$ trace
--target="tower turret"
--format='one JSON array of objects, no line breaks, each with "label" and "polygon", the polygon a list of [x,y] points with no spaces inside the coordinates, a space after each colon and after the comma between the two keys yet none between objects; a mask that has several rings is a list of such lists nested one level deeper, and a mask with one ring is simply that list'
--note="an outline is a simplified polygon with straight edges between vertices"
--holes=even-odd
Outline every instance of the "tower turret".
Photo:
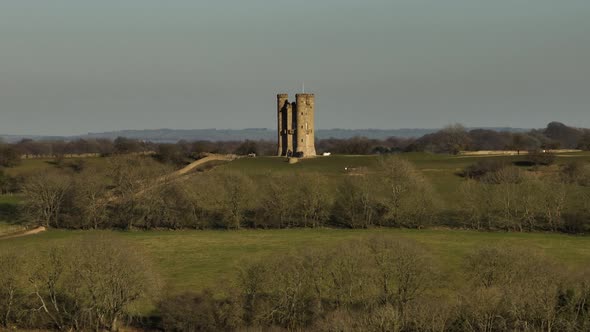
[{"label": "tower turret", "polygon": [[302,93],[296,95],[297,111],[297,125],[296,132],[297,145],[296,152],[305,156],[316,156],[315,143],[315,131],[314,127],[315,105],[315,98],[314,94]]},{"label": "tower turret", "polygon": [[303,93],[296,95],[296,102],[290,103],[287,94],[277,94],[277,122],[278,136],[277,150],[279,156],[285,156],[290,155],[290,153],[304,157],[316,155],[315,146],[314,118],[315,114],[315,95]]}]

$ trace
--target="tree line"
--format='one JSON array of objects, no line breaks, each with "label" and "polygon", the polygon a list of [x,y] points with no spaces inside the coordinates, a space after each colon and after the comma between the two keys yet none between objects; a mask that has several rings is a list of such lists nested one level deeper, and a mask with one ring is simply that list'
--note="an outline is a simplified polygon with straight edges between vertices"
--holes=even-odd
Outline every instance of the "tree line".
[{"label": "tree line", "polygon": [[[461,151],[502,150],[532,151],[558,149],[575,149],[590,150],[590,129],[569,127],[559,122],[551,122],[543,129],[536,129],[525,132],[500,131],[485,129],[468,129],[461,125],[448,126],[434,133],[417,138],[392,137],[385,139],[370,139],[363,137],[354,137],[346,139],[333,138],[317,140],[316,144],[318,153],[329,152],[335,154],[361,155],[412,152],[457,153]],[[115,154],[144,153],[153,153],[159,160],[175,164],[183,164],[203,153],[235,154],[242,155],[254,154],[264,156],[276,155],[276,142],[267,140],[221,141],[210,141],[202,140],[190,142],[185,140],[174,143],[156,143],[123,137],[119,137],[114,140],[104,139],[77,139],[69,141],[58,140],[52,141],[35,141],[27,138],[12,144],[0,144],[0,167],[11,167],[17,165],[22,157],[62,157],[68,155],[92,155],[109,156]]]},{"label": "tree line", "polygon": [[[69,244],[52,244],[42,250],[1,251],[0,258],[0,324],[3,328],[114,331],[125,325],[148,330],[179,331],[249,331],[254,330],[373,331],[587,331],[590,327],[590,291],[587,268],[570,269],[539,251],[502,244],[481,246],[462,257],[456,268],[451,269],[435,259],[431,252],[415,241],[391,236],[376,236],[363,240],[344,242],[333,247],[311,248],[291,253],[278,253],[270,257],[240,262],[232,277],[216,287],[199,292],[172,293],[163,291],[165,286],[141,250],[117,238],[88,234]],[[154,307],[149,317],[137,313],[137,305]]]},{"label": "tree line", "polygon": [[335,177],[310,172],[247,174],[221,170],[177,178],[166,177],[174,169],[145,156],[126,156],[110,158],[105,170],[89,168],[79,172],[67,168],[29,176],[19,189],[23,197],[21,216],[24,220],[48,227],[76,229],[184,229],[212,229],[326,227],[356,228],[389,227],[419,228],[433,226],[510,231],[555,231],[573,233],[590,232],[590,168],[588,164],[572,162],[564,166],[557,172],[537,172],[537,166],[527,169],[500,162],[483,161],[468,167],[459,174],[465,178],[455,195],[457,202],[445,202],[426,177],[409,162],[398,156],[381,157],[375,166],[351,171]]}]

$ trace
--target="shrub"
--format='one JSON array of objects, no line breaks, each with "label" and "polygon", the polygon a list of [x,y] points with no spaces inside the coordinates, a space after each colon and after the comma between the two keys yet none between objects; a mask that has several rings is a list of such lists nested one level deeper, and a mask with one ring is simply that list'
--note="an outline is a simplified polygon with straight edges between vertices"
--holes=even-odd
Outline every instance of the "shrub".
[{"label": "shrub", "polygon": [[568,163],[561,168],[560,177],[564,183],[581,185],[582,186],[590,186],[590,167],[586,164],[578,161],[574,161]]},{"label": "shrub", "polygon": [[259,150],[258,145],[255,141],[247,140],[246,141],[239,146],[238,146],[234,152],[235,154],[242,155],[254,154],[258,155],[259,154]]},{"label": "shrub", "polygon": [[68,166],[76,173],[80,173],[86,169],[87,164],[85,160],[83,159],[77,159],[68,164]]},{"label": "shrub", "polygon": [[24,178],[19,176],[15,177],[9,175],[5,173],[0,169],[0,194],[10,194],[15,193],[19,191],[24,181]]},{"label": "shrub", "polygon": [[563,215],[563,226],[562,231],[573,234],[586,234],[590,233],[590,215],[587,213],[583,213],[568,213]]},{"label": "shrub", "polygon": [[241,312],[239,306],[235,302],[230,299],[221,300],[215,299],[213,294],[207,290],[199,294],[191,293],[184,293],[179,295],[166,297],[158,303],[156,310],[160,316],[159,327],[164,331],[178,332],[205,331],[226,331],[234,329],[241,324]]},{"label": "shrub", "polygon": [[137,249],[118,239],[111,236],[108,239],[100,236],[84,236],[67,245],[51,245],[42,247],[38,252],[30,251],[18,253],[0,252],[0,310],[3,314],[0,323],[10,327],[35,329],[116,331],[122,319],[128,316],[131,306],[141,301],[150,300],[153,294],[157,292],[159,284],[150,264]]},{"label": "shrub", "polygon": [[544,166],[552,165],[555,161],[556,160],[556,156],[554,153],[541,151],[530,151],[526,158],[526,160],[532,164],[532,165],[537,166],[541,165]]},{"label": "shrub", "polygon": [[459,174],[460,176],[472,179],[480,179],[486,175],[490,173],[496,172],[506,167],[508,165],[504,162],[499,160],[495,160],[482,160],[475,163],[467,167],[461,172]]},{"label": "shrub", "polygon": [[19,165],[21,162],[21,153],[17,149],[13,147],[8,145],[4,145],[0,144],[0,167],[13,167]]},{"label": "shrub", "polygon": [[526,177],[524,172],[520,168],[513,166],[507,166],[486,174],[480,178],[481,182],[485,183],[494,184],[519,184],[523,182]]},{"label": "shrub", "polygon": [[178,166],[180,166],[186,163],[186,155],[180,146],[176,144],[162,144],[158,145],[156,154],[154,156],[155,159],[163,163],[166,163]]},{"label": "shrub", "polygon": [[411,227],[421,227],[432,223],[438,210],[438,201],[432,186],[428,180],[408,161],[396,156],[382,158],[372,183],[369,188],[372,195],[379,195],[377,199],[379,206],[383,211],[383,219],[380,225]]}]

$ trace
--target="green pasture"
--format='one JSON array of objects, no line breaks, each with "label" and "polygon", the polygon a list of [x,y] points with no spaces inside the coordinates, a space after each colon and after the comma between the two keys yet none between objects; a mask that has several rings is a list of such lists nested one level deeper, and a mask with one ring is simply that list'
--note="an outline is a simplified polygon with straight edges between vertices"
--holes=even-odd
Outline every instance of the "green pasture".
[{"label": "green pasture", "polygon": [[[370,169],[378,164],[380,156],[353,156],[336,155],[327,157],[320,157],[302,160],[295,164],[289,164],[285,158],[275,157],[242,158],[214,169],[215,172],[224,171],[238,171],[243,172],[256,178],[272,174],[299,173],[316,173],[324,176],[329,180],[337,179],[347,174],[344,168]],[[398,156],[413,163],[426,177],[433,185],[435,189],[446,202],[450,204],[457,201],[458,187],[464,179],[458,175],[465,168],[482,160],[499,160],[509,163],[515,163],[526,160],[526,156],[500,156],[496,155],[488,156],[484,155],[478,156],[464,156],[424,153],[403,153]],[[590,162],[590,152],[581,152],[577,153],[568,153],[557,155],[556,165],[562,165],[575,160],[585,162]],[[541,167],[539,171],[555,172],[560,166]],[[524,170],[531,167],[523,167]]]},{"label": "green pasture", "polygon": [[66,169],[68,168],[68,164],[80,159],[84,161],[87,167],[91,167],[98,170],[107,168],[109,157],[85,157],[83,158],[64,158],[62,166],[58,166],[55,159],[51,158],[46,158],[24,159],[18,166],[9,168],[4,168],[5,173],[12,176],[25,176],[53,169],[57,169],[61,168]]},{"label": "green pasture", "polygon": [[590,237],[580,237],[557,234],[527,233],[492,233],[456,230],[414,230],[392,229],[353,230],[333,229],[291,229],[287,230],[200,231],[148,231],[144,232],[86,231],[62,231],[55,230],[27,237],[5,240],[0,240],[0,251],[7,247],[37,249],[49,244],[66,243],[85,234],[99,233],[111,237],[121,237],[128,240],[149,256],[167,286],[174,292],[197,291],[210,287],[217,288],[234,279],[236,271],[249,260],[270,257],[276,257],[308,248],[327,248],[336,246],[348,240],[362,240],[377,234],[415,240],[429,251],[449,277],[450,286],[462,282],[461,276],[458,272],[465,256],[481,245],[514,245],[538,249],[571,269],[590,268]]}]

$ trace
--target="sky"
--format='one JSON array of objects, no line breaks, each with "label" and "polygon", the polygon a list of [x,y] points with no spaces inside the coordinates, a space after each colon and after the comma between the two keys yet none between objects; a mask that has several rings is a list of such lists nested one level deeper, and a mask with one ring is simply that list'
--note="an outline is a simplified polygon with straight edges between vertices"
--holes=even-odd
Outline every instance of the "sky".
[{"label": "sky", "polygon": [[70,135],[126,129],[276,128],[276,93],[298,93],[303,88],[316,94],[316,128],[436,128],[457,122],[469,126],[543,127],[553,120],[580,127],[590,127],[590,0],[312,0],[1,0],[0,5],[0,134]]}]

